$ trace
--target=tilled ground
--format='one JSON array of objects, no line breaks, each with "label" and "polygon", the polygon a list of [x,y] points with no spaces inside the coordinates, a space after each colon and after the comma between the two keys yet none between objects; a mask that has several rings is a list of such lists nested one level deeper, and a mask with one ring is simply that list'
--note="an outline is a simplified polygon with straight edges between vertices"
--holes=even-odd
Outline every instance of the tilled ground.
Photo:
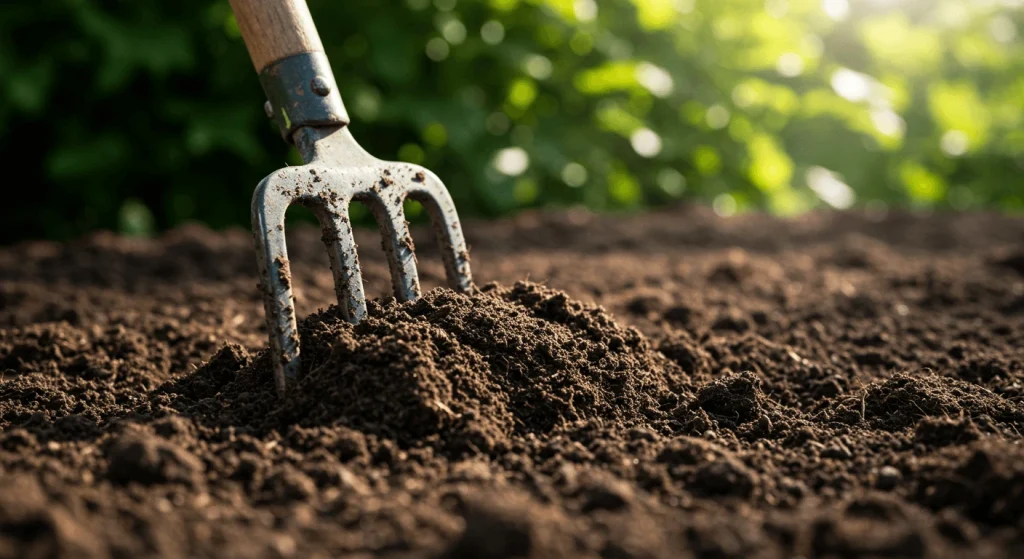
[{"label": "tilled ground", "polygon": [[[0,249],[0,557],[330,557],[344,554],[395,557],[1020,557],[1024,548],[1024,221],[993,215],[815,215],[789,222],[756,215],[720,221],[705,210],[679,209],[630,217],[594,217],[585,213],[528,214],[511,221],[467,224],[479,292],[471,297],[436,289],[415,303],[374,302],[368,320],[354,327],[339,321],[332,309],[331,277],[316,230],[296,229],[289,240],[303,330],[304,375],[286,400],[274,396],[250,235],[188,227],[147,242],[101,234],[70,244],[31,243]],[[360,232],[367,292],[383,295],[390,281],[372,233]],[[442,268],[432,241],[420,233],[417,253],[425,286],[441,284]]]}]

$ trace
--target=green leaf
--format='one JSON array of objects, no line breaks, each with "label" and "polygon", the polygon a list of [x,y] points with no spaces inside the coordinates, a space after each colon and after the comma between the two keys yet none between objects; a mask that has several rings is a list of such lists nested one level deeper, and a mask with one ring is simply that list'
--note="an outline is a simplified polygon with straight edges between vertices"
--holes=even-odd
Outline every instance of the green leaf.
[{"label": "green leaf", "polygon": [[763,192],[772,193],[788,187],[793,173],[793,162],[785,152],[771,136],[760,134],[753,137],[748,146],[749,150],[750,164],[748,171],[752,182]]},{"label": "green leaf", "polygon": [[981,98],[974,84],[964,82],[954,83],[939,82],[932,85],[928,91],[928,106],[937,125],[942,131],[959,131],[967,135],[970,149],[976,149],[988,142],[990,129],[990,114],[986,104]]},{"label": "green leaf", "polygon": [[900,177],[908,195],[913,202],[924,205],[932,205],[945,197],[946,191],[946,186],[942,178],[919,163],[911,161],[904,161],[900,167]]}]

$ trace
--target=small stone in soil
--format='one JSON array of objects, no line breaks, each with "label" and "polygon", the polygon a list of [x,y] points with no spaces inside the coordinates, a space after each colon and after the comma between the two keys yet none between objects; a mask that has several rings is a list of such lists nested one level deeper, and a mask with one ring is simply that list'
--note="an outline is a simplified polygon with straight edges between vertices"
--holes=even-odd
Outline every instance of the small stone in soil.
[{"label": "small stone in soil", "polygon": [[203,471],[203,463],[192,454],[172,443],[153,437],[130,434],[121,436],[110,445],[108,453],[109,462],[108,474],[113,481],[124,484],[137,483],[148,485],[167,483],[194,486],[200,484]]},{"label": "small stone in soil", "polygon": [[582,484],[583,503],[581,508],[583,512],[589,512],[595,510],[617,510],[628,506],[629,502],[635,497],[630,486],[622,481],[607,475],[590,475],[585,478]]},{"label": "small stone in soil", "polygon": [[875,482],[875,488],[886,491],[894,489],[902,482],[903,478],[902,474],[896,467],[886,465],[878,470]]},{"label": "small stone in soil", "polygon": [[837,442],[827,446],[821,453],[822,458],[830,458],[840,460],[848,460],[853,457],[853,455],[849,448],[841,443]]}]

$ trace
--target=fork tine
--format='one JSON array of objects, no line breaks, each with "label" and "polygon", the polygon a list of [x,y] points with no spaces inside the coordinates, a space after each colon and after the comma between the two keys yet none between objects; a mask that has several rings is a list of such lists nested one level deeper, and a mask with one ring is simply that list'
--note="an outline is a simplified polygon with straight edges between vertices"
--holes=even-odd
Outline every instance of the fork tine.
[{"label": "fork tine", "polygon": [[342,313],[348,322],[359,323],[366,315],[366,304],[361,271],[357,254],[357,248],[349,219],[339,215],[331,215],[321,219],[324,236],[323,240],[326,245],[334,278],[335,289]]},{"label": "fork tine", "polygon": [[364,200],[374,215],[380,229],[382,240],[382,248],[386,253],[390,267],[392,284],[396,299],[401,303],[417,299],[421,292],[419,281],[413,240],[404,217],[403,204],[404,196],[397,193],[394,198],[388,199],[378,192],[374,192]]},{"label": "fork tine", "polygon": [[444,185],[432,172],[424,170],[414,170],[412,184],[408,196],[422,204],[429,215],[440,249],[446,272],[448,286],[452,289],[464,293],[470,293],[473,287],[469,255],[453,201]]},{"label": "fork tine", "polygon": [[299,339],[292,287],[292,279],[288,257],[284,226],[285,211],[292,201],[272,186],[273,179],[269,177],[263,180],[255,191],[252,203],[252,218],[258,265],[264,301],[272,359],[276,359],[274,363],[276,389],[281,396],[285,393],[286,383],[298,375],[300,366],[299,353]]}]

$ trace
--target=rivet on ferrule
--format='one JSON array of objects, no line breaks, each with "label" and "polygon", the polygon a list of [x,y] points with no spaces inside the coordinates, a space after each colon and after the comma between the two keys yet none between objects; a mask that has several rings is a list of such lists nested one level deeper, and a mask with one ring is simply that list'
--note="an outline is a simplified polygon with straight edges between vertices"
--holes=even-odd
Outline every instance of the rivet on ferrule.
[{"label": "rivet on ferrule", "polygon": [[322,97],[324,97],[330,94],[331,90],[330,84],[321,76],[316,76],[311,82],[311,88],[314,93]]}]

